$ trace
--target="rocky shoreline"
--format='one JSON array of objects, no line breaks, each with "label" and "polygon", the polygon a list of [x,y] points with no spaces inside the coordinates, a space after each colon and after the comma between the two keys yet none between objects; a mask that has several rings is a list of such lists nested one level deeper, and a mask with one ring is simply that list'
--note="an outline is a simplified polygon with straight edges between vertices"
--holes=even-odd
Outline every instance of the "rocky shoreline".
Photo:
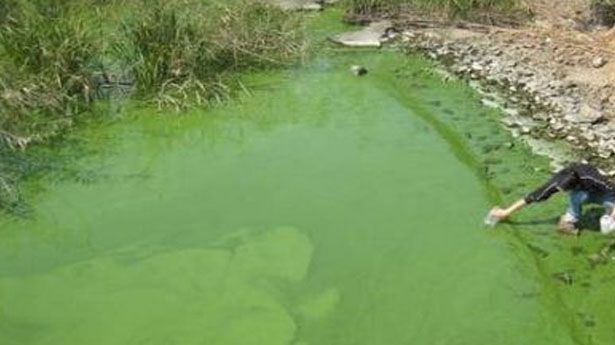
[{"label": "rocky shoreline", "polygon": [[[406,41],[405,47],[422,51],[432,58],[440,62],[451,72],[468,80],[478,80],[486,90],[504,96],[506,118],[503,122],[509,127],[522,135],[566,141],[582,154],[583,158],[598,164],[605,168],[612,165],[615,152],[615,124],[609,121],[608,109],[596,107],[592,105],[602,103],[604,96],[592,94],[583,94],[583,90],[579,85],[559,80],[556,72],[542,66],[533,66],[506,53],[502,47],[487,39],[480,42],[463,40],[453,41],[431,34],[404,31],[402,40]],[[484,104],[495,101],[495,97],[485,94]],[[615,170],[608,170],[608,174],[615,175]]]},{"label": "rocky shoreline", "polygon": [[[501,107],[505,116],[502,121],[516,136],[535,146],[537,140],[552,142],[565,142],[576,153],[573,158],[559,152],[544,150],[538,153],[548,155],[553,161],[554,170],[570,159],[585,160],[597,165],[607,174],[615,176],[615,122],[611,121],[615,116],[615,97],[611,97],[614,87],[608,81],[598,87],[568,78],[559,65],[589,64],[585,67],[599,72],[610,61],[600,52],[586,52],[583,58],[573,55],[574,61],[570,61],[570,56],[551,39],[534,33],[517,40],[514,39],[516,32],[483,26],[477,26],[470,28],[422,26],[418,27],[407,21],[386,26],[387,20],[370,24],[363,32],[372,34],[369,39],[373,40],[373,28],[381,28],[379,40],[399,47],[406,51],[420,52],[438,62],[449,72],[467,81],[482,94],[484,106]],[[343,37],[351,37],[355,40],[348,45],[357,46],[356,35],[341,35],[333,40],[344,45]],[[540,62],[540,58],[545,58],[546,52],[556,56],[552,61]]]}]

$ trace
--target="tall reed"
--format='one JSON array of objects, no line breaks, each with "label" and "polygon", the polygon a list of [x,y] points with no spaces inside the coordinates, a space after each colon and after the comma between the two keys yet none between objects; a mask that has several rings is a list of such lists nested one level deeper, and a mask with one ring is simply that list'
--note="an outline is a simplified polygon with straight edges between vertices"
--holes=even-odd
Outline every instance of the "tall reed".
[{"label": "tall reed", "polygon": [[233,87],[227,84],[232,80],[229,76],[237,72],[253,69],[262,69],[284,66],[298,58],[303,53],[303,37],[299,17],[261,2],[243,1],[228,5],[204,7],[202,12],[193,12],[173,1],[152,1],[140,14],[125,24],[123,30],[127,39],[115,45],[116,54],[128,67],[136,84],[138,92],[142,97],[154,93],[160,106],[170,105],[177,108],[193,104],[206,104],[213,100],[219,101],[225,99]]},{"label": "tall reed", "polygon": [[76,116],[90,108],[94,76],[100,65],[100,52],[85,21],[79,18],[60,15],[52,16],[50,7],[41,12],[37,7],[30,4],[16,8],[0,27],[0,46],[4,57],[3,74],[0,78],[0,138],[6,143],[15,143],[19,146],[29,141],[55,134],[61,127],[74,121]]}]

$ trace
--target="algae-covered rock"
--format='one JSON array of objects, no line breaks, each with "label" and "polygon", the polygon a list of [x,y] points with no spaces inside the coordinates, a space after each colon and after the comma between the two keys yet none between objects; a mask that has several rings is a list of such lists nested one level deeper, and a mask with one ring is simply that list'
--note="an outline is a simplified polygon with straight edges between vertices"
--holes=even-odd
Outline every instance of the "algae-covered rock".
[{"label": "algae-covered rock", "polygon": [[350,69],[352,73],[356,76],[362,76],[367,74],[368,72],[367,68],[364,67],[359,65],[352,65]]}]

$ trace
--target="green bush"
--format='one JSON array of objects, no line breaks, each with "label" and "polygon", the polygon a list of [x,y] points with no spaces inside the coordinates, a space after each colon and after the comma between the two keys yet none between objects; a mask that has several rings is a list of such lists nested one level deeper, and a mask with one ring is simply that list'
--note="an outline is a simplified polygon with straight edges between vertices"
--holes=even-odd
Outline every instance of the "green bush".
[{"label": "green bush", "polygon": [[591,5],[591,11],[593,19],[597,24],[606,26],[611,27],[615,26],[615,0],[592,0]]}]

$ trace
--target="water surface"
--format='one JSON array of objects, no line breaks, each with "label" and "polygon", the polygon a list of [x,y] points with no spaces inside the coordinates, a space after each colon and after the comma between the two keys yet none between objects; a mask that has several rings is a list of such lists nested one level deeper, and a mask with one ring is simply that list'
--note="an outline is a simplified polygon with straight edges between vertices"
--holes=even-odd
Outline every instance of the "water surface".
[{"label": "water surface", "polygon": [[[436,125],[434,113],[449,112],[453,118],[476,106],[464,91],[438,85],[425,62],[390,53],[364,52],[321,58],[311,66],[284,74],[249,78],[255,95],[207,112],[180,115],[133,109],[132,121],[84,131],[103,152],[83,158],[80,169],[89,174],[87,180],[58,182],[36,197],[34,218],[26,220],[4,219],[0,236],[0,343],[9,345],[50,344],[264,344],[566,344],[573,343],[568,327],[544,301],[540,281],[503,239],[491,236],[479,223],[491,203],[486,183],[471,164],[472,158],[445,133],[457,130],[454,123]],[[353,62],[367,65],[371,73],[359,79],[347,71]],[[402,89],[392,86],[399,76],[415,78]]]}]

